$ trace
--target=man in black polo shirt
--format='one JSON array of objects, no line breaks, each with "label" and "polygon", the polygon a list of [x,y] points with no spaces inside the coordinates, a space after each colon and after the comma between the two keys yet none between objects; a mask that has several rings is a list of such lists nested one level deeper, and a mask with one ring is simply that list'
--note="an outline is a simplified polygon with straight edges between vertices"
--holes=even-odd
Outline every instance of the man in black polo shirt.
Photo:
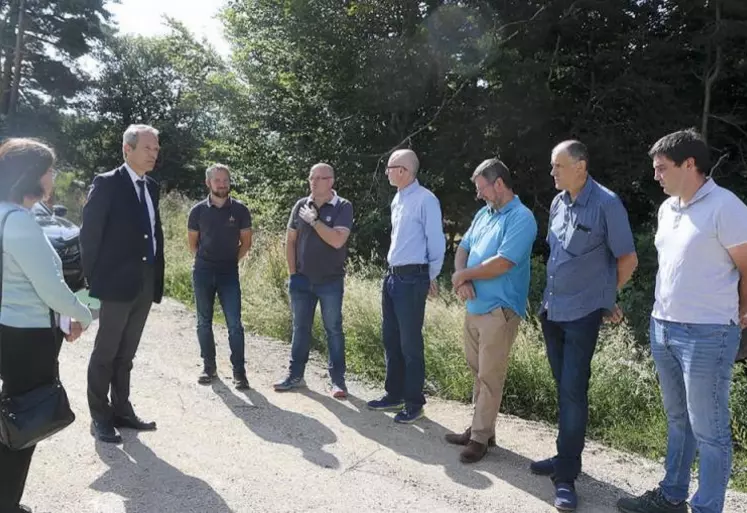
[{"label": "man in black polo shirt", "polygon": [[334,170],[329,164],[319,163],[311,168],[309,179],[311,195],[300,199],[292,209],[287,229],[286,254],[290,277],[289,284],[293,322],[292,347],[289,372],[286,378],[274,384],[275,391],[285,391],[305,386],[304,373],[310,350],[311,332],[317,301],[321,306],[322,320],[326,331],[329,357],[328,370],[332,385],[332,396],[341,400],[347,396],[345,381],[345,342],[342,327],[342,302],[344,287],[345,262],[347,254],[346,246],[353,220],[353,209],[350,202],[338,196],[334,190]]},{"label": "man in black polo shirt", "polygon": [[204,368],[198,380],[199,384],[210,384],[216,375],[216,360],[214,336],[212,327],[214,301],[217,293],[227,323],[234,385],[238,389],[246,389],[249,385],[246,377],[244,353],[245,343],[243,326],[241,320],[241,294],[238,269],[238,262],[249,252],[252,242],[251,215],[246,206],[230,196],[230,172],[227,166],[216,163],[206,171],[206,184],[210,192],[206,199],[196,204],[190,211],[188,222],[188,240],[190,249],[195,256],[193,272],[193,283],[198,321],[197,332]]}]

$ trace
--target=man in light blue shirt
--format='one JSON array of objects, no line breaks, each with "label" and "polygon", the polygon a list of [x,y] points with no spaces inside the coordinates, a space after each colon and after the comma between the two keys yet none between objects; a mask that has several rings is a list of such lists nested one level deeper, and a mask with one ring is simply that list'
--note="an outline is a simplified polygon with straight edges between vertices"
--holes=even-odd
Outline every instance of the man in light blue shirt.
[{"label": "man in light blue shirt", "polygon": [[464,346],[466,358],[475,379],[473,394],[475,406],[472,424],[463,434],[446,434],[446,442],[466,446],[459,457],[463,463],[474,463],[483,458],[489,445],[495,443],[495,424],[500,407],[511,347],[516,337],[521,319],[525,316],[530,279],[530,263],[532,247],[537,234],[537,225],[533,214],[513,192],[513,180],[507,167],[497,157],[481,162],[471,178],[476,187],[478,199],[484,199],[487,205],[478,212],[460,244],[455,257],[455,272],[452,277],[452,284],[458,296],[466,301],[467,311],[464,326]]},{"label": "man in light blue shirt", "polygon": [[397,187],[398,191],[391,204],[391,216],[392,228],[390,249],[387,257],[389,268],[383,283],[382,296],[382,334],[386,360],[385,394],[382,398],[368,402],[369,408],[377,410],[399,410],[394,420],[400,423],[411,423],[422,417],[425,400],[422,392],[425,379],[424,345],[422,331],[427,296],[437,294],[436,279],[441,270],[445,251],[445,238],[443,233],[441,211],[439,201],[433,193],[420,185],[416,178],[420,162],[412,150],[398,150],[390,156],[386,170],[390,184]]}]

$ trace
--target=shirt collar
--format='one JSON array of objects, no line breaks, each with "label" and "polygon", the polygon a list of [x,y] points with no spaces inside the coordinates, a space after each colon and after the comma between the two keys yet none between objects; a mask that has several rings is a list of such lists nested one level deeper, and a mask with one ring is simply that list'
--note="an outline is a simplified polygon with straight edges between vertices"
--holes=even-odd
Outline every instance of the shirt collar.
[{"label": "shirt collar", "polygon": [[416,191],[419,187],[419,182],[416,178],[412,183],[407,186],[399,191],[398,192],[401,196],[405,196],[410,194]]},{"label": "shirt collar", "polygon": [[678,210],[685,209],[704,198],[718,186],[712,178],[708,178],[700,188],[696,191],[695,195],[691,198],[689,202],[683,203],[679,197],[672,204],[673,210]]},{"label": "shirt collar", "polygon": [[518,195],[514,194],[514,197],[507,203],[498,209],[494,209],[489,205],[487,205],[488,213],[491,215],[496,214],[504,214],[515,208],[520,204],[520,200]]},{"label": "shirt collar", "polygon": [[211,200],[211,196],[209,193],[206,199],[206,203],[208,207],[223,208],[230,205],[232,201],[232,199],[230,195],[227,197],[227,201],[224,203],[223,207],[217,207],[217,205],[212,204]]},{"label": "shirt collar", "polygon": [[[124,166],[128,173],[134,185],[137,187],[137,182],[142,179],[140,178],[142,177],[138,176],[136,172],[125,162]],[[142,180],[146,179],[143,175]]]},{"label": "shirt collar", "polygon": [[[326,202],[325,204],[330,204],[333,206],[337,206],[338,202],[339,202],[339,198],[335,190],[332,190],[333,195],[331,199]],[[307,198],[307,203],[309,203],[313,202],[313,199],[311,195]]]},{"label": "shirt collar", "polygon": [[578,204],[584,206],[586,205],[591,194],[594,182],[591,176],[587,176],[586,182],[578,195],[575,200],[571,200],[570,194],[567,190],[563,194],[563,198],[564,202],[568,205],[573,204]]}]

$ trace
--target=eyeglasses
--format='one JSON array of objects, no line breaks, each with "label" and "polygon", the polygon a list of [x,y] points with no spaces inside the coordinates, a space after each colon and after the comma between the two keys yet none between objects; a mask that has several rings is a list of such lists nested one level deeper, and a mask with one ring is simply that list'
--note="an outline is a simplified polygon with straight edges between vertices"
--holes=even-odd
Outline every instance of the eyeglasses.
[{"label": "eyeglasses", "polygon": [[330,180],[333,178],[331,177],[309,177],[309,182],[313,182],[321,180]]},{"label": "eyeglasses", "polygon": [[406,170],[408,168],[404,168],[406,167],[399,165],[395,165],[397,166],[387,166],[386,168],[386,172],[387,172],[398,169]]},{"label": "eyeglasses", "polygon": [[483,191],[488,188],[493,186],[497,180],[491,182],[489,182],[484,185],[481,187],[476,187],[476,191],[479,197],[483,195]]}]

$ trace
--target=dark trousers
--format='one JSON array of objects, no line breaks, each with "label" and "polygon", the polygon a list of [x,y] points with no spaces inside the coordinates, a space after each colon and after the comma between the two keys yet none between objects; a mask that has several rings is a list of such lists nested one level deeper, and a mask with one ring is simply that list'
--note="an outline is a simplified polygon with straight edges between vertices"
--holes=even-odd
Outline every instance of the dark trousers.
[{"label": "dark trousers", "polygon": [[[62,333],[57,330],[53,331],[48,328],[31,329],[13,328],[2,326],[1,344],[0,375],[3,381],[3,393],[14,395],[27,392],[37,387],[53,382],[58,372],[57,360],[62,340]],[[0,512],[13,511],[18,505],[22,497],[31,461],[35,446],[19,451],[11,450],[0,443]]]},{"label": "dark trousers", "polygon": [[205,368],[216,369],[216,353],[213,326],[214,306],[217,293],[226,321],[234,375],[245,375],[245,336],[241,318],[241,294],[238,267],[224,271],[206,268],[193,270],[193,285],[197,317],[197,336]]},{"label": "dark trousers", "polygon": [[342,277],[323,284],[312,284],[306,276],[296,273],[289,278],[289,286],[293,323],[291,359],[289,369],[290,375],[294,377],[303,377],[309,356],[312,338],[312,327],[317,303],[320,304],[323,323],[327,337],[328,355],[328,373],[332,383],[346,390],[345,377],[346,368],[345,353],[345,340],[342,325],[342,309],[344,289],[344,281]]},{"label": "dark trousers", "polygon": [[[129,400],[130,388],[130,376],[134,358],[139,344],[142,332],[154,298],[154,271],[151,265],[143,264],[143,286],[135,299],[128,302],[102,301],[99,319],[99,326],[88,368],[88,400],[90,412],[93,419],[99,422],[110,422],[113,415],[126,416],[135,414]],[[111,389],[111,402],[108,398]]]},{"label": "dark trousers", "polygon": [[555,463],[555,481],[560,482],[574,482],[581,470],[583,450],[588,419],[588,390],[591,373],[591,362],[596,346],[604,311],[600,309],[582,318],[573,321],[557,322],[548,320],[546,312],[540,316],[548,358],[557,387],[559,407],[558,423],[560,431],[556,442],[557,452]]},{"label": "dark trousers", "polygon": [[388,396],[398,400],[403,399],[408,407],[420,408],[425,402],[423,390],[425,378],[424,342],[422,333],[427,295],[430,284],[428,272],[419,272],[405,275],[388,274],[383,281],[382,294],[382,333],[386,362],[386,372],[385,389]]}]

